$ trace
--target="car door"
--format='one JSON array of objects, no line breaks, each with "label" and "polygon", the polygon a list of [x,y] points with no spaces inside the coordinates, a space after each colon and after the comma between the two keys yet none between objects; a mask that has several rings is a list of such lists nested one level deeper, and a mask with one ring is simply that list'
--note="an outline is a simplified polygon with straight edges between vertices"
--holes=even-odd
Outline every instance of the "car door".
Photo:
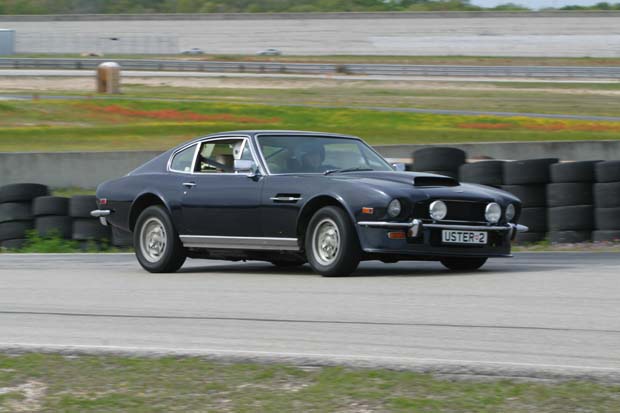
[{"label": "car door", "polygon": [[256,162],[249,146],[248,137],[218,137],[202,141],[197,152],[193,173],[182,182],[184,193],[181,200],[182,238],[187,245],[187,237],[208,237],[205,246],[218,247],[212,243],[221,243],[223,249],[234,246],[234,237],[261,237],[261,230],[259,216],[259,200],[262,182],[251,174],[249,170],[244,171],[234,170],[236,161],[243,160]]}]

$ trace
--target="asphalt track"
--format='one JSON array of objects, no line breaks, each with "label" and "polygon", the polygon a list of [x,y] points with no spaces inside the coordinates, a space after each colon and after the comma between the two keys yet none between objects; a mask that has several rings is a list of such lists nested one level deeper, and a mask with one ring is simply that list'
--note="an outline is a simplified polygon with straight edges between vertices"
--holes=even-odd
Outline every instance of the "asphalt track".
[{"label": "asphalt track", "polygon": [[338,364],[409,369],[449,374],[547,378],[589,378],[620,383],[620,253],[520,253],[512,259],[492,260],[478,273],[450,273],[436,263],[364,263],[352,278],[323,278],[312,273],[307,266],[294,270],[282,270],[263,263],[232,263],[217,261],[189,261],[181,273],[153,275],[142,271],[131,254],[25,255],[0,254],[0,351],[30,351],[148,355],[196,355],[235,360],[305,364]]}]

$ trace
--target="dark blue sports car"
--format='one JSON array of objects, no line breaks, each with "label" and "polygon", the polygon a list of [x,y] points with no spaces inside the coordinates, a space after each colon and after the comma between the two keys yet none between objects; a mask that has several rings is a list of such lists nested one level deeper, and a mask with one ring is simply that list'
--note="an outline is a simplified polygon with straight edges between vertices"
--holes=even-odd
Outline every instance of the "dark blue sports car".
[{"label": "dark blue sports car", "polygon": [[509,257],[514,234],[528,229],[517,224],[521,201],[508,193],[489,187],[460,183],[453,178],[429,174],[398,171],[359,138],[325,133],[282,131],[240,131],[222,133],[196,139],[162,154],[124,177],[101,184],[97,191],[98,209],[91,213],[104,223],[132,232],[136,256],[141,265],[150,272],[174,272],[182,266],[187,257],[232,260],[264,260],[279,266],[297,266],[308,262],[315,271],[326,276],[339,276],[351,274],[362,260],[379,260],[388,263],[404,260],[436,260],[452,270],[474,270],[482,266],[489,257]]}]

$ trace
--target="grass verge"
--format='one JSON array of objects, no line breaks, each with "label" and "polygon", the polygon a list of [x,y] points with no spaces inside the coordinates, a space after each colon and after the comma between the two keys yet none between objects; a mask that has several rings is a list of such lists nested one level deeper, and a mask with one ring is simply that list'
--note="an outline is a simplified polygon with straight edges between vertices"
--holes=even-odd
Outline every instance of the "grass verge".
[{"label": "grass verge", "polygon": [[53,232],[43,235],[39,234],[36,230],[32,230],[27,233],[26,243],[22,248],[16,249],[8,249],[4,250],[0,249],[0,252],[17,253],[110,253],[127,252],[127,250],[122,250],[118,248],[114,247],[109,244],[109,240],[103,240],[77,241],[64,239],[57,234]]},{"label": "grass verge", "polygon": [[33,151],[164,150],[193,137],[226,130],[253,129],[283,129],[320,130],[361,136],[372,144],[487,142],[557,140],[620,139],[620,122],[550,119],[519,117],[440,115],[339,108],[296,107],[259,104],[143,100],[96,100],[84,101],[68,100],[12,101],[0,102],[0,152]]},{"label": "grass verge", "polygon": [[620,387],[587,382],[529,383],[500,380],[479,381],[445,380],[426,374],[382,370],[352,369],[336,367],[300,367],[283,365],[227,364],[196,358],[129,358],[106,356],[65,357],[57,355],[27,354],[16,356],[0,355],[0,411],[98,412],[109,411],[138,412],[168,412],[173,411],[196,412],[280,412],[284,411],[323,412],[538,412],[614,412],[620,402]]}]

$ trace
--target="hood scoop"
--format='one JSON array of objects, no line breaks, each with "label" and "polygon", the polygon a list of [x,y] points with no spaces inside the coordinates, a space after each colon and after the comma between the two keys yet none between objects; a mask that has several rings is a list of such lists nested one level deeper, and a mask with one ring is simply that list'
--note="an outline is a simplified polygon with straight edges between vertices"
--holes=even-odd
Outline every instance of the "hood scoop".
[{"label": "hood scoop", "polygon": [[440,176],[416,176],[413,183],[417,187],[451,187],[460,186],[459,181],[453,178]]}]

